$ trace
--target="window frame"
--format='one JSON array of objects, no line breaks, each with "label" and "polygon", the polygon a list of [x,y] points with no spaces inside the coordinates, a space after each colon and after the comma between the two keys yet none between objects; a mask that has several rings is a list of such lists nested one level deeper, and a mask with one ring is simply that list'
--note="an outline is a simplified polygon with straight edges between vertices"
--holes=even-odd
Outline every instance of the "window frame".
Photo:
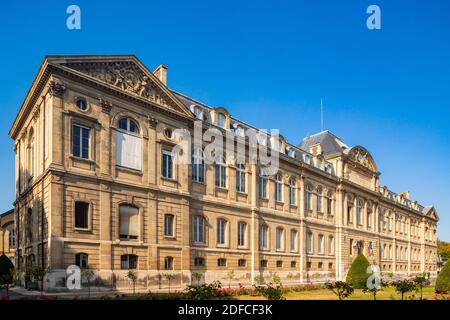
[{"label": "window frame", "polygon": [[228,239],[227,235],[228,229],[228,222],[226,219],[222,218],[217,218],[216,221],[216,245],[219,246],[223,247],[228,245]]},{"label": "window frame", "polygon": [[[164,216],[164,237],[175,238],[175,215],[170,213],[165,213]],[[167,223],[167,218],[171,218],[170,224],[170,234],[167,233],[167,231],[169,231]]]},{"label": "window frame", "polygon": [[236,163],[236,191],[240,193],[245,193],[246,191],[246,167],[245,163],[241,162],[237,162],[239,163]]},{"label": "window frame", "polygon": [[[87,253],[81,252],[75,254],[75,265],[76,265],[81,269],[89,269],[89,263],[88,265],[89,260],[89,256]],[[83,268],[83,265],[82,260],[86,261],[85,262],[85,266]],[[83,257],[85,259],[82,259]]]},{"label": "window frame", "polygon": [[223,156],[220,156],[216,158],[215,165],[215,187],[223,189],[227,189],[227,167],[224,159]]},{"label": "window frame", "polygon": [[[79,159],[87,160],[91,160],[91,152],[92,154],[91,147],[92,143],[91,142],[91,132],[92,128],[88,126],[82,124],[78,122],[74,121],[71,125],[71,155],[76,158]],[[79,155],[75,154],[75,127],[77,127],[80,129],[79,146]],[[87,130],[87,157],[84,157],[83,154],[84,143],[83,142],[83,130]]]},{"label": "window frame", "polygon": [[201,148],[193,148],[192,153],[192,164],[191,162],[192,178],[191,176],[192,181],[199,183],[205,183],[205,165],[203,151]]},{"label": "window frame", "polygon": [[167,179],[171,180],[175,179],[174,164],[174,156],[172,152],[164,149],[162,150],[161,171],[161,176],[163,179]]},{"label": "window frame", "polygon": [[[206,230],[206,218],[200,215],[195,215],[193,218],[193,240],[194,244],[200,245],[198,244],[205,245],[206,243],[206,237],[207,239]],[[201,234],[201,237],[198,236]],[[198,239],[203,238],[200,240]],[[202,221],[201,222],[201,223],[198,222]]]},{"label": "window frame", "polygon": [[[138,268],[138,262],[139,260],[137,255],[133,254],[122,254],[120,257],[120,269],[123,270],[137,270]],[[131,265],[131,263],[132,259],[136,259],[133,262],[134,266]],[[126,267],[124,267],[124,262],[126,262]],[[124,261],[123,257],[126,257],[126,260]]]},{"label": "window frame", "polygon": [[[74,224],[73,226],[74,230],[87,231],[91,229],[91,225],[90,221],[91,215],[91,208],[92,204],[90,202],[81,200],[75,200],[73,205],[74,215],[73,213]],[[82,204],[87,205],[85,221],[86,222],[86,226],[87,227],[77,226],[77,204]]]},{"label": "window frame", "polygon": [[282,178],[281,174],[277,174],[276,176],[275,174],[275,201],[278,202],[283,202],[283,185]]},{"label": "window frame", "polygon": [[[247,223],[243,221],[239,221],[237,227],[237,246],[241,248],[246,248],[247,246],[247,235],[246,237],[247,229]],[[243,230],[242,230],[241,226],[243,226]],[[243,240],[243,243],[241,243],[241,240]]]}]

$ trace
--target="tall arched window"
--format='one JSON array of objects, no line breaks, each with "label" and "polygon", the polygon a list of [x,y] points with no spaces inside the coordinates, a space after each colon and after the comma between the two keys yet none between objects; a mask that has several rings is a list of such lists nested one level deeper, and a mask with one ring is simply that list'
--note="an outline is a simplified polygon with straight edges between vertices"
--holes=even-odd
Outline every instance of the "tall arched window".
[{"label": "tall arched window", "polygon": [[205,172],[205,168],[203,154],[202,150],[199,148],[194,148],[192,154],[192,180],[194,181],[203,183],[204,182]]},{"label": "tall arched window", "polygon": [[289,199],[290,205],[296,205],[296,182],[295,178],[290,178],[289,181]]},{"label": "tall arched window", "polygon": [[142,143],[141,138],[139,135],[139,128],[136,122],[129,118],[121,118],[118,122],[118,129],[116,132],[116,164],[120,166],[138,170],[141,170],[142,147]]},{"label": "tall arched window", "polygon": [[215,183],[216,187],[225,188],[226,188],[226,167],[224,159],[222,156],[218,156],[216,160],[215,171]]},{"label": "tall arched window", "polygon": [[236,164],[236,191],[244,193],[246,189],[246,179],[245,168],[245,164],[241,162],[240,162]]},{"label": "tall arched window", "polygon": [[282,200],[282,178],[280,174],[277,174],[275,177],[275,200],[281,202]]},{"label": "tall arched window", "polygon": [[205,225],[206,225],[204,217],[200,216],[194,216],[193,228],[194,242],[197,243],[205,243],[206,235],[206,229]]},{"label": "tall arched window", "polygon": [[268,226],[265,224],[264,224],[260,226],[260,248],[263,249],[268,249]]},{"label": "tall arched window", "polygon": [[332,205],[333,197],[333,193],[330,189],[330,191],[328,191],[326,201],[326,205],[327,215],[333,215]]},{"label": "tall arched window", "polygon": [[238,225],[238,236],[237,234],[238,242],[238,246],[240,246],[241,247],[246,245],[246,232],[247,224],[244,222],[239,222]]},{"label": "tall arched window", "polygon": [[220,218],[218,219],[217,220],[217,236],[216,240],[218,245],[225,245],[226,243],[226,238],[227,222],[225,219],[221,218]]},{"label": "tall arched window", "polygon": [[318,252],[319,254],[323,254],[324,252],[324,236],[321,234],[319,234],[318,237]]},{"label": "tall arched window", "polygon": [[316,208],[317,212],[322,212],[322,188],[323,187],[319,186],[317,188],[317,197]]},{"label": "tall arched window", "polygon": [[308,231],[306,235],[306,249],[307,253],[313,253],[313,245],[312,240],[313,236],[312,232]]},{"label": "tall arched window", "polygon": [[262,199],[266,199],[267,197],[267,177],[264,173],[263,170],[260,169],[259,171],[259,175],[258,180],[259,178],[258,188],[259,198]]},{"label": "tall arched window", "polygon": [[356,205],[356,223],[357,225],[361,225],[362,223],[362,218],[361,220],[362,214],[363,205],[362,200],[358,199]]},{"label": "tall arched window", "polygon": [[297,230],[293,229],[291,229],[290,238],[290,249],[292,252],[296,252],[298,250],[297,247],[297,238],[298,234]]},{"label": "tall arched window", "polygon": [[310,184],[306,184],[305,187],[305,192],[304,190],[305,196],[304,203],[306,211],[307,210],[311,210],[312,208],[312,187]]},{"label": "tall arched window", "polygon": [[9,247],[11,248],[15,247],[15,236],[14,225],[11,225],[9,229],[9,233],[8,242]]},{"label": "tall arched window", "polygon": [[121,240],[134,240],[138,239],[139,235],[139,212],[138,208],[132,205],[124,204],[119,206],[120,234],[119,235]]},{"label": "tall arched window", "polygon": [[277,227],[276,230],[276,250],[284,250],[284,229],[280,227]]}]

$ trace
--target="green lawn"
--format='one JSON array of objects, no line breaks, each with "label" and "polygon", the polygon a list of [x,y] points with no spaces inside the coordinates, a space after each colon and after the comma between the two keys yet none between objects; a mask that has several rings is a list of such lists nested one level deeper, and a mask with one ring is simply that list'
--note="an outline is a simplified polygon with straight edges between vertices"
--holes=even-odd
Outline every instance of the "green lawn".
[{"label": "green lawn", "polygon": [[[291,292],[284,295],[287,300],[338,300],[337,296],[330,291],[326,289],[319,289],[317,290],[308,291],[302,292]],[[395,289],[392,287],[387,287],[382,291],[378,292],[377,297],[378,300],[401,300],[401,295],[395,292]],[[361,289],[356,289],[353,294],[346,300],[373,300],[373,296],[369,294],[364,294]],[[431,300],[434,295],[434,288],[423,288],[423,298]],[[236,297],[241,300],[264,300],[265,298],[261,296],[250,296],[249,295]],[[413,294],[415,295],[415,299],[420,299],[420,293],[414,293],[415,292],[405,295],[405,300],[409,299]]]}]

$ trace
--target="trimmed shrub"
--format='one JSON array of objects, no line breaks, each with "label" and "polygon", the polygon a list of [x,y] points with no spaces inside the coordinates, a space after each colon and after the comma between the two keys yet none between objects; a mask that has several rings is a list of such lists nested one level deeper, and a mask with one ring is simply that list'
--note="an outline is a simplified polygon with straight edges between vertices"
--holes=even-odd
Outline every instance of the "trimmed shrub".
[{"label": "trimmed shrub", "polygon": [[357,256],[353,262],[347,275],[346,282],[354,288],[357,289],[362,289],[366,288],[367,279],[371,276],[372,273],[367,273],[367,269],[370,263],[362,253]]},{"label": "trimmed shrub", "polygon": [[437,279],[436,280],[435,290],[437,293],[444,292],[449,292],[450,290],[450,262],[447,262],[444,266],[443,268],[438,275]]},{"label": "trimmed shrub", "polygon": [[5,286],[7,294],[8,296],[9,287],[13,282],[13,278],[12,271],[14,270],[14,266],[10,260],[7,256],[3,254],[3,255],[0,256],[0,286]]}]

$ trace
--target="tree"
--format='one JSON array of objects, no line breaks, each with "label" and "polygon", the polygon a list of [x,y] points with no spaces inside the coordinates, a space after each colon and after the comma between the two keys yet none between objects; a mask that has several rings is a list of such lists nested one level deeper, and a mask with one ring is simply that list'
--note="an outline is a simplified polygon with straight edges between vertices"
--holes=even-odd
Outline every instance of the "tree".
[{"label": "tree", "polygon": [[450,291],[450,262],[447,262],[439,273],[437,278],[436,281],[435,290],[437,293]]},{"label": "tree", "polygon": [[48,270],[39,266],[35,266],[30,269],[30,274],[32,278],[38,282],[41,294],[42,295],[44,288],[44,284],[43,286],[44,280],[44,279],[48,271]]},{"label": "tree", "polygon": [[6,289],[6,293],[8,297],[9,295],[9,288],[10,286],[13,282],[13,276],[14,266],[10,260],[7,256],[3,254],[3,255],[0,256],[0,286],[4,286]]},{"label": "tree", "polygon": [[230,269],[227,274],[229,282],[229,288],[231,288],[231,283],[234,278],[235,274],[235,271],[232,269]]},{"label": "tree", "polygon": [[364,255],[365,254],[360,253],[353,262],[347,275],[346,282],[354,288],[357,289],[365,289],[366,287],[367,280],[371,275],[373,273],[368,273],[367,270],[369,266],[369,262]]},{"label": "tree", "polygon": [[367,293],[372,294],[374,300],[376,300],[377,294],[379,291],[383,291],[383,288],[388,284],[381,279],[380,280],[379,286],[374,285],[369,288],[367,287],[362,290],[364,292],[362,293]]},{"label": "tree", "polygon": [[395,281],[392,283],[396,289],[396,293],[397,292],[401,294],[401,300],[404,300],[404,294],[408,293],[409,292],[416,291],[417,289],[417,287],[414,281],[410,279],[405,279],[401,280]]},{"label": "tree", "polygon": [[93,279],[95,278],[95,274],[93,270],[89,269],[83,269],[81,272],[81,277],[86,280],[88,288],[88,297],[90,297],[91,291],[90,286],[91,288],[91,279]]},{"label": "tree", "polygon": [[437,247],[438,245],[437,251],[438,255],[442,257],[444,260],[448,260],[450,257],[450,243],[438,240],[437,243]]},{"label": "tree", "polygon": [[174,274],[166,273],[162,275],[164,276],[163,277],[168,281],[168,286],[169,292],[170,294],[171,285],[170,287],[171,281],[172,280],[176,277],[175,276]]},{"label": "tree", "polygon": [[423,300],[423,287],[427,286],[430,284],[429,277],[424,273],[421,274],[416,276],[413,280],[417,287],[420,291],[420,300]]},{"label": "tree", "polygon": [[348,297],[353,294],[354,290],[352,286],[349,284],[345,282],[341,281],[331,282],[327,281],[324,286],[329,290],[330,290],[335,294],[338,296],[339,300],[342,300]]},{"label": "tree", "polygon": [[135,294],[135,290],[137,279],[138,279],[136,271],[132,270],[129,270],[127,274],[127,278],[132,281],[133,293],[134,294]]}]

